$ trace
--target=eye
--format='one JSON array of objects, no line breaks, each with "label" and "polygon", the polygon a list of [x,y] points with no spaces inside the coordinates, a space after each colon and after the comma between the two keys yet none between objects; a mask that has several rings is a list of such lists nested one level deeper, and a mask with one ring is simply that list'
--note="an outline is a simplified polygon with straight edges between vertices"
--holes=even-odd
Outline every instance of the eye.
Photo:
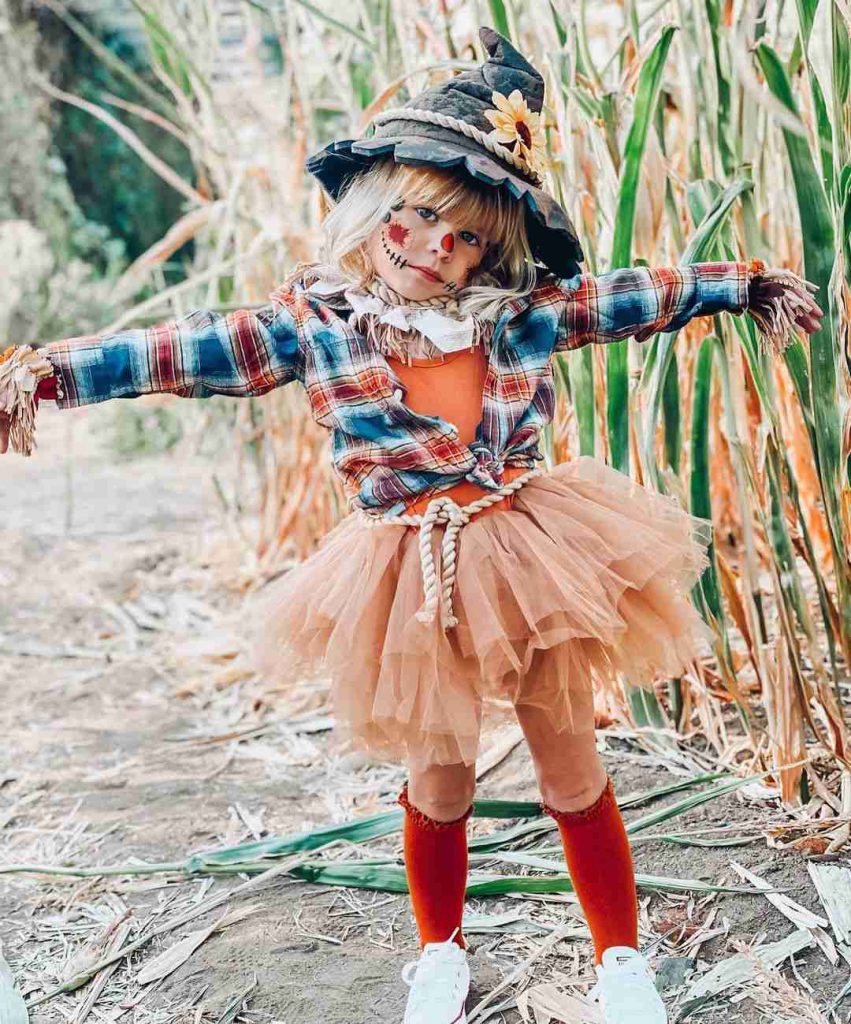
[{"label": "eye", "polygon": [[471,245],[478,247],[481,245],[480,239],[475,233],[468,231],[462,231],[458,234],[464,241]]},{"label": "eye", "polygon": [[414,207],[419,216],[423,218],[424,220],[433,222],[438,219],[436,212],[428,207]]}]

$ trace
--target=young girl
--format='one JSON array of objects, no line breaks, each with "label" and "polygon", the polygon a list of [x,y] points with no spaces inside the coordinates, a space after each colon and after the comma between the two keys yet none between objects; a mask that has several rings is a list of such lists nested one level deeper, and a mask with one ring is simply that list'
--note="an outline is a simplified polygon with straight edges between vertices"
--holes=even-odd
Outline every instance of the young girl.
[{"label": "young girl", "polygon": [[461,927],[468,861],[466,823],[471,812],[482,709],[491,697],[512,702],[529,745],[545,812],[557,821],[568,869],[593,938],[602,1008],[606,1024],[657,1024],[667,1017],[638,944],[636,893],[630,849],[609,779],[595,748],[593,689],[624,679],[637,686],[683,671],[707,629],[686,596],[708,563],[711,524],[588,456],[543,471],[538,439],[555,412],[551,356],[559,351],[679,329],[694,316],[750,311],[763,338],[782,348],[792,326],[812,333],[822,315],[800,278],[753,261],[620,270],[594,277],[580,273],[581,249],[565,211],[540,186],[542,77],[507,41],[485,27],[479,33],[490,57],[481,67],[428,90],[399,110],[384,113],[370,138],[331,144],[307,163],[336,204],[324,222],[323,264],[298,269],[262,309],[221,315],[202,311],[152,328],[7,350],[0,376],[0,446],[31,452],[37,393],[64,408],[158,391],[190,397],[261,394],[296,379],[305,386],[315,420],[332,431],[332,456],[354,511],[327,536],[315,555],[274,582],[251,615],[257,663],[280,683],[316,669],[329,676],[339,734],[376,757],[406,760],[404,858],[422,953],[402,974],[410,987],[404,1024],[459,1024],[470,979]]}]

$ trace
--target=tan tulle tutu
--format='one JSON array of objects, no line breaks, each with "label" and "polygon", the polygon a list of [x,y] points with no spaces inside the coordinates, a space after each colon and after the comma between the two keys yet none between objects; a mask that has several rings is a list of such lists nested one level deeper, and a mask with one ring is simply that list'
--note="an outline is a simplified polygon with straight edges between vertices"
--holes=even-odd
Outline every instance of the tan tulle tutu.
[{"label": "tan tulle tutu", "polygon": [[[640,687],[682,673],[711,634],[687,596],[708,563],[711,521],[689,514],[672,498],[650,490],[595,459],[582,456],[530,480],[516,493],[512,508],[475,517],[460,530],[453,604],[459,625],[443,631],[443,608],[430,624],[416,617],[424,602],[417,528],[389,524],[369,525],[355,512],[326,535],[316,553],[247,601],[244,624],[254,665],[279,687],[316,672],[329,678],[337,735],[380,760],[473,764],[477,755],[483,702],[491,698],[544,708],[557,730],[588,729],[594,687],[620,686],[619,679]],[[431,541],[436,560],[445,527],[436,526]]]}]

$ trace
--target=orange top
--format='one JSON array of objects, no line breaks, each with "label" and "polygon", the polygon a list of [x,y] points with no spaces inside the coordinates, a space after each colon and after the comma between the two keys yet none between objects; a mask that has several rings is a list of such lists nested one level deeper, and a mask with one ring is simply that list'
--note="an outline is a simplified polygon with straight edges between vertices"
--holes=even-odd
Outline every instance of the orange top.
[{"label": "orange top", "polygon": [[[483,388],[487,371],[487,358],[482,346],[478,345],[434,359],[413,359],[410,364],[389,355],[386,359],[406,390],[405,405],[415,413],[440,417],[457,427],[461,444],[470,444],[474,440],[481,417]],[[461,507],[481,497],[488,491],[474,482],[465,480],[458,483],[436,495],[426,496],[409,503],[405,509],[406,514],[422,514],[431,500],[436,497],[449,496]],[[506,483],[528,471],[526,467],[507,466],[502,477]],[[498,509],[509,509],[514,495],[509,495],[476,515],[482,515]]]}]

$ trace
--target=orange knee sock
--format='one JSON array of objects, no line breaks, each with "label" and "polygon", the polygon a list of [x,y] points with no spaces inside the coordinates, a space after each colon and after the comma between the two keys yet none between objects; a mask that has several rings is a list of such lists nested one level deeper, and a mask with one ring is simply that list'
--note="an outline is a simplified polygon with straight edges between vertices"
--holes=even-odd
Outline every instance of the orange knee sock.
[{"label": "orange knee sock", "polygon": [[409,802],[406,782],[397,801],[405,808],[403,836],[406,874],[421,947],[430,942],[441,942],[449,939],[454,930],[458,928],[454,941],[462,948],[467,948],[460,928],[462,921],[468,866],[467,830],[466,822],[472,811],[472,806],[456,820],[441,822],[426,815]]},{"label": "orange knee sock", "polygon": [[542,810],[557,821],[569,874],[592,935],[597,963],[601,963],[603,951],[612,946],[638,947],[638,922],[637,899],[632,858],[626,831],[615,797],[612,781],[609,777],[605,790],[593,805],[579,812],[558,811],[543,803]]}]

